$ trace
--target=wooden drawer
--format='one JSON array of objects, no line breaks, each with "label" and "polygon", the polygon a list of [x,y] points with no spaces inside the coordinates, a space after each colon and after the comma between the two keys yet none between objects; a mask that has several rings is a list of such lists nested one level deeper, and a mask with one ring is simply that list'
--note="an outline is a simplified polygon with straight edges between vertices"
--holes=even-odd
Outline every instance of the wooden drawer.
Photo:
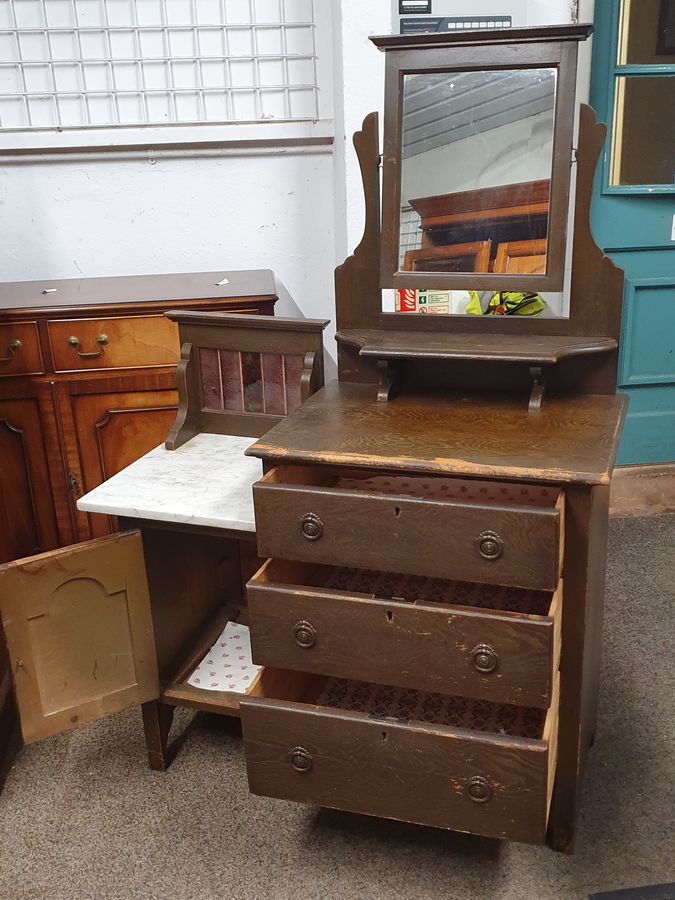
[{"label": "wooden drawer", "polygon": [[303,691],[291,689],[273,699],[243,699],[240,705],[250,791],[257,794],[494,837],[533,842],[544,841],[556,764],[558,708],[558,680],[551,708],[546,712],[365,684],[310,676]]},{"label": "wooden drawer", "polygon": [[39,341],[37,326],[35,322],[0,323],[0,377],[35,374],[41,374],[44,370]]},{"label": "wooden drawer", "polygon": [[327,467],[282,466],[271,470],[253,487],[259,556],[347,566],[551,591],[556,589],[561,571],[564,528],[564,494],[555,487],[475,481],[454,478],[375,474],[357,470],[340,470]]},{"label": "wooden drawer", "polygon": [[48,323],[49,337],[55,372],[61,372],[118,368],[141,368],[176,365],[179,358],[178,333],[177,326],[162,315],[134,316],[136,317],[53,320]]},{"label": "wooden drawer", "polygon": [[559,659],[562,606],[562,581],[555,593],[474,584],[269,560],[246,586],[254,660],[257,664],[392,685],[530,707],[549,708]]}]

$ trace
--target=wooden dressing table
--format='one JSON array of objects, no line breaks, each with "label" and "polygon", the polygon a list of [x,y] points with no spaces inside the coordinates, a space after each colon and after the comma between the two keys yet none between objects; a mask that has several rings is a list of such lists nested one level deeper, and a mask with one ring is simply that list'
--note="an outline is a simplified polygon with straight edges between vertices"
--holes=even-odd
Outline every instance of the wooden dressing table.
[{"label": "wooden dressing table", "polygon": [[[267,474],[253,488],[259,555],[270,559],[247,585],[254,661],[295,671],[303,678],[273,695],[242,700],[241,711],[250,788],[253,793],[494,837],[542,843],[567,853],[573,850],[583,771],[595,726],[602,623],[609,484],[626,402],[615,393],[622,276],[591,240],[588,215],[592,178],[605,130],[583,106],[578,144],[569,318],[406,315],[382,312],[381,287],[534,291],[563,290],[577,44],[591,29],[579,27],[373,38],[387,54],[383,211],[380,217],[378,119],[370,115],[355,140],[364,182],[366,222],[362,243],[336,273],[339,377],[245,451],[262,460]],[[426,270],[406,271],[400,250],[405,174],[407,78],[414,77],[413,90],[434,90],[440,78],[461,85],[462,68],[475,69],[477,58],[487,71],[522,68],[555,88],[551,106],[550,193],[543,260],[533,271],[523,266],[514,282],[488,264],[459,273],[454,262],[439,271],[437,257]]]}]

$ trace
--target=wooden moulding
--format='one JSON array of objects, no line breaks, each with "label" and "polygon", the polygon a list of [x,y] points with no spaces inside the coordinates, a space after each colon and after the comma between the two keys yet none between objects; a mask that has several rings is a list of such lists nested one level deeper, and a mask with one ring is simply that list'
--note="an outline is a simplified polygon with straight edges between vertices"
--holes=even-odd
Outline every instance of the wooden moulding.
[{"label": "wooden moulding", "polygon": [[322,334],[328,320],[292,319],[186,311],[168,311],[167,317],[178,324],[181,347],[181,359],[177,371],[179,407],[175,423],[168,436],[165,445],[168,450],[177,449],[200,432],[257,437],[262,435],[280,421],[284,416],[252,412],[205,408],[202,397],[201,370],[198,357],[202,349],[303,356],[304,368],[300,380],[301,402],[323,385],[324,379]]}]

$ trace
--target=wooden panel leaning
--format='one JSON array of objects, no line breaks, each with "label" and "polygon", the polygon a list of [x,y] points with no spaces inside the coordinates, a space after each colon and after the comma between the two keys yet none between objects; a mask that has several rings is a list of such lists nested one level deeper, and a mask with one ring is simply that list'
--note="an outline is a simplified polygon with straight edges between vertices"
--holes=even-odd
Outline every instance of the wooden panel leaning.
[{"label": "wooden panel leaning", "polygon": [[179,406],[176,421],[166,440],[166,450],[176,450],[200,432],[259,437],[289,414],[324,384],[322,333],[329,320],[277,318],[189,311],[167,311],[166,316],[178,324],[182,358],[177,371]]}]

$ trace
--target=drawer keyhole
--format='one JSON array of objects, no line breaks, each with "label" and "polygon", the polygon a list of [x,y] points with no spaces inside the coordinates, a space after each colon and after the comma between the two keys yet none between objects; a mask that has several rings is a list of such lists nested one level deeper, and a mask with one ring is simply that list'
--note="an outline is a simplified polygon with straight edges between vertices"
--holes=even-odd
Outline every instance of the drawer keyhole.
[{"label": "drawer keyhole", "polygon": [[400,515],[401,511],[399,507],[396,507],[394,508],[395,516],[397,519]]},{"label": "drawer keyhole", "polygon": [[318,540],[323,536],[324,530],[324,525],[318,515],[310,512],[303,515],[300,521],[300,526],[302,534],[307,540],[314,541]]}]

